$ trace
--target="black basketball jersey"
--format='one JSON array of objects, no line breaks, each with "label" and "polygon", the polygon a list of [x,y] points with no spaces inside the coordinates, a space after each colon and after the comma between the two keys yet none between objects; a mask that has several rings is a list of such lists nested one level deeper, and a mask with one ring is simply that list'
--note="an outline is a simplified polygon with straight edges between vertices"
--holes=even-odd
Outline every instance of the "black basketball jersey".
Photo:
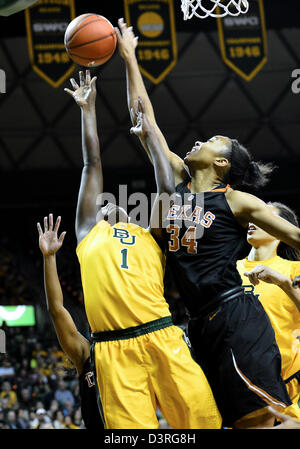
[{"label": "black basketball jersey", "polygon": [[235,218],[226,200],[225,193],[229,186],[221,185],[211,191],[193,194],[189,189],[189,179],[179,184],[176,188],[175,202],[169,211],[165,224],[165,230],[168,241],[168,250],[167,259],[172,269],[175,281],[180,293],[191,316],[197,316],[197,311],[203,305],[214,299],[215,295],[229,289],[242,285],[241,278],[236,268],[236,260],[245,257],[248,247],[246,237],[247,230],[240,225]]},{"label": "black basketball jersey", "polygon": [[105,429],[98,409],[96,391],[94,376],[90,362],[90,358],[88,358],[85,363],[82,372],[79,377],[79,383],[81,402],[81,408],[82,416],[86,429]]}]

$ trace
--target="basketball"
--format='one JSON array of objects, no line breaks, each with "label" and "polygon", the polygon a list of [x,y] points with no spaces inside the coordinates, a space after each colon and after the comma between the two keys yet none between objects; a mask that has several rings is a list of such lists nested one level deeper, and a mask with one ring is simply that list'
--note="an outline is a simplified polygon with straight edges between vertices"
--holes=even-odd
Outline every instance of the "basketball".
[{"label": "basketball", "polygon": [[96,67],[101,65],[108,61],[112,56],[116,48],[117,39],[114,28],[110,22],[104,17],[100,15],[89,13],[77,17],[69,24],[66,30],[64,41],[67,52],[72,60],[79,65],[87,67]]}]

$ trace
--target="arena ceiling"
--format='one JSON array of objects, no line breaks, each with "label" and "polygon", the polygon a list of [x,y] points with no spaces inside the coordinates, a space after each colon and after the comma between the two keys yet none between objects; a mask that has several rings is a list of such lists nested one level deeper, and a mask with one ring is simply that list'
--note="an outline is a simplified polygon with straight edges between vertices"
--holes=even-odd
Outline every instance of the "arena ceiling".
[{"label": "arena ceiling", "polygon": [[[259,74],[250,82],[246,82],[225,65],[221,58],[215,19],[183,21],[178,0],[175,0],[178,49],[178,63],[162,83],[157,85],[145,80],[156,114],[157,120],[166,137],[171,149],[182,156],[189,150],[196,139],[205,139],[217,134],[227,135],[238,139],[249,148],[257,159],[276,162],[289,178],[276,186],[277,190],[296,190],[297,178],[290,169],[299,173],[300,159],[300,96],[293,93],[291,89],[293,69],[300,68],[300,24],[297,20],[298,14],[288,12],[291,1],[265,1],[268,35],[268,61]],[[79,173],[82,164],[81,153],[80,113],[73,100],[62,91],[67,83],[56,89],[50,86],[32,70],[29,59],[23,12],[9,18],[1,18],[0,62],[7,75],[7,93],[0,96],[0,154],[1,188],[5,188],[17,178],[27,185],[38,174],[45,173],[50,176],[56,175],[62,186],[66,181],[65,173]],[[151,171],[151,167],[136,138],[129,134],[130,123],[127,109],[124,65],[117,51],[110,62],[93,72],[98,76],[97,86],[98,90],[97,110],[103,162],[105,173],[118,173],[125,178],[129,176],[142,186],[144,181]],[[103,6],[100,12],[116,24],[118,17],[123,16],[122,1],[114,2],[114,7]],[[86,2],[84,7],[77,2],[77,14],[95,10],[92,2]]]}]

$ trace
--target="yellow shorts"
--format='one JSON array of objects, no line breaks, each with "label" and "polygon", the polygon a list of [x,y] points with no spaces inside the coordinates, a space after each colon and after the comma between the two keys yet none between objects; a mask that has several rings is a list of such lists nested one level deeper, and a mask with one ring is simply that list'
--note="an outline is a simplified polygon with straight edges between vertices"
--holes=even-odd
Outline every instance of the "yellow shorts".
[{"label": "yellow shorts", "polygon": [[[198,364],[193,360],[180,328],[172,324],[170,316],[139,326],[118,331],[93,333],[94,340],[91,353],[97,380],[98,402],[107,429],[153,429],[158,428],[158,422],[155,409],[159,408],[170,427],[178,429],[221,429],[222,420],[206,377]],[[104,333],[108,341],[102,341]]]},{"label": "yellow shorts", "polygon": [[298,404],[300,399],[300,386],[299,381],[296,377],[286,384],[286,386],[287,390],[293,404],[287,407],[286,408],[283,413],[292,417],[295,419],[300,420],[300,408]]}]

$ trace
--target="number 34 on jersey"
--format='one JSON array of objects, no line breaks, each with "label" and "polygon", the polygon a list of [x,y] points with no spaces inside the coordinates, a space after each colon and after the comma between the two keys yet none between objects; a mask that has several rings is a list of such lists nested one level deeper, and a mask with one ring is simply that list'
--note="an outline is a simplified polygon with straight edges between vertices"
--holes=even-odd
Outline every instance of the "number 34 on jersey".
[{"label": "number 34 on jersey", "polygon": [[197,249],[199,234],[197,236],[197,225],[200,225],[204,228],[209,229],[216,217],[211,211],[207,211],[201,219],[202,207],[196,206],[192,212],[188,216],[188,211],[191,207],[190,205],[186,206],[173,205],[168,214],[167,220],[179,220],[193,223],[193,225],[187,227],[186,231],[182,237],[180,237],[181,226],[178,224],[169,224],[166,228],[167,233],[170,234],[170,239],[168,243],[169,247],[169,251],[175,252],[179,250],[180,247],[186,247],[189,254],[197,254]]}]

